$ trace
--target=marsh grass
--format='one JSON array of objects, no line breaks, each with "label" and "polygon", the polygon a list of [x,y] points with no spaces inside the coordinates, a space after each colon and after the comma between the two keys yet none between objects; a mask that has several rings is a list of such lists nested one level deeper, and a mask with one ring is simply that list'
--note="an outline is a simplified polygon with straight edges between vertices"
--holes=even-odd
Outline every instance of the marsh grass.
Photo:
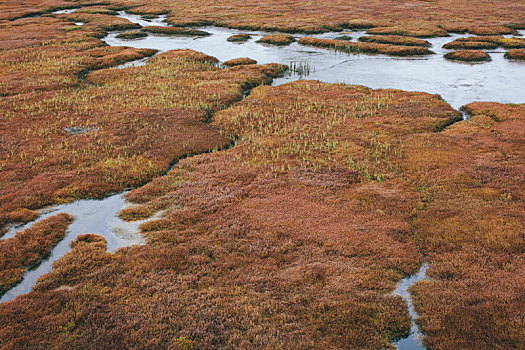
[{"label": "marsh grass", "polygon": [[471,62],[485,62],[491,60],[490,56],[485,52],[481,50],[473,49],[467,50],[461,50],[449,52],[444,55],[445,58],[451,60]]},{"label": "marsh grass", "polygon": [[19,232],[12,238],[0,240],[0,295],[4,294],[8,290],[22,279],[26,269],[36,264],[50,252],[52,247],[55,245],[65,236],[67,228],[73,219],[70,215],[62,213],[36,223],[30,228],[23,231]]},{"label": "marsh grass", "polygon": [[323,39],[308,37],[299,38],[299,44],[324,48],[351,53],[369,53],[390,55],[397,56],[403,56],[426,55],[433,54],[433,52],[426,47],[416,46],[409,46],[385,44],[374,42],[350,42],[345,40]]}]

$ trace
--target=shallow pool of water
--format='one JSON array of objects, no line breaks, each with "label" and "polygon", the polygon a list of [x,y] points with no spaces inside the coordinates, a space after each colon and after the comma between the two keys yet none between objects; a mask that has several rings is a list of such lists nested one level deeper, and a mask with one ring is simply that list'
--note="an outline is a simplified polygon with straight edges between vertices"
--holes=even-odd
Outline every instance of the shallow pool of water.
[{"label": "shallow pool of water", "polygon": [[[393,88],[411,91],[421,91],[439,94],[456,109],[472,101],[493,101],[505,103],[525,103],[523,91],[525,87],[525,63],[507,60],[503,57],[506,50],[498,49],[489,51],[492,61],[484,63],[460,63],[447,60],[442,56],[450,50],[443,49],[442,45],[464,35],[453,34],[448,37],[426,39],[432,44],[431,50],[436,54],[418,57],[392,57],[384,55],[350,54],[305,46],[295,43],[282,47],[256,43],[258,39],[268,33],[252,31],[242,31],[216,27],[204,27],[199,29],[209,32],[211,36],[198,38],[192,37],[153,35],[140,39],[126,40],[116,38],[117,33],[111,33],[104,39],[107,44],[115,46],[130,46],[138,48],[152,48],[164,51],[175,49],[192,49],[218,58],[221,62],[240,57],[249,57],[256,60],[261,64],[269,63],[296,64],[309,67],[309,74],[289,74],[274,81],[275,86],[298,79],[310,79],[333,83],[357,84],[373,88]],[[229,36],[240,33],[253,33],[252,39],[244,43],[231,43],[226,40]],[[142,25],[153,25],[139,16],[121,12],[119,16]],[[335,38],[343,33],[326,33],[312,36],[323,38]],[[361,31],[348,33],[354,42],[365,33]],[[155,19],[155,25],[167,25],[163,16]],[[300,37],[306,35],[294,35]]]},{"label": "shallow pool of water", "polygon": [[[122,247],[145,243],[143,236],[139,232],[139,225],[144,221],[126,222],[120,219],[117,214],[122,209],[129,205],[125,201],[125,192],[100,200],[81,200],[67,204],[54,206],[41,210],[42,215],[36,221],[61,213],[67,213],[74,216],[74,220],[70,225],[66,235],[52,250],[50,254],[35,267],[26,272],[22,282],[4,294],[0,300],[0,303],[14,299],[16,296],[30,292],[40,276],[51,271],[53,263],[71,250],[70,245],[80,234],[93,233],[103,236],[107,241],[108,251],[114,251]],[[25,225],[11,228],[2,239],[13,237],[16,233],[30,227],[34,223],[29,223]]]}]

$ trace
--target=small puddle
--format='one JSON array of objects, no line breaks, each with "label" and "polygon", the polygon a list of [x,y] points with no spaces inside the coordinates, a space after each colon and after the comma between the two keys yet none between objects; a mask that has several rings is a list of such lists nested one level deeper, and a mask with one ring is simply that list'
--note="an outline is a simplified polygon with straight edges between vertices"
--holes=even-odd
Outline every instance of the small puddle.
[{"label": "small puddle", "polygon": [[393,294],[401,296],[407,303],[410,316],[411,316],[411,327],[409,336],[393,343],[401,350],[426,350],[422,343],[423,336],[418,327],[415,321],[419,316],[416,311],[413,304],[411,295],[409,289],[417,282],[427,278],[426,272],[429,267],[427,263],[424,263],[416,274],[403,279],[399,284]]},{"label": "small puddle", "polygon": [[[125,222],[118,217],[118,211],[130,205],[125,200],[125,193],[120,193],[101,200],[79,200],[68,204],[53,206],[41,210],[42,215],[36,221],[61,213],[67,213],[74,216],[74,220],[70,225],[66,235],[52,250],[50,254],[35,267],[27,271],[19,284],[8,291],[1,297],[0,303],[14,299],[16,296],[30,292],[40,276],[51,271],[53,263],[70,251],[70,243],[82,234],[93,233],[103,236],[107,241],[107,249],[112,252],[122,247],[146,243],[143,237],[139,232],[139,225],[145,221]],[[12,238],[19,231],[29,228],[35,222],[20,226],[11,228],[2,239]]]}]

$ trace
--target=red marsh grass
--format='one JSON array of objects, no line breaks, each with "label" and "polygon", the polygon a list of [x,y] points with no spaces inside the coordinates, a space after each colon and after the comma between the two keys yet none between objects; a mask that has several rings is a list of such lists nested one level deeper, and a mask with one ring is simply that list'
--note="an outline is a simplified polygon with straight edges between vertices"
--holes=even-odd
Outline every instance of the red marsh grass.
[{"label": "red marsh grass", "polygon": [[142,57],[150,56],[156,51],[152,50],[134,49],[122,47],[108,47],[102,48],[103,42],[93,37],[102,33],[100,28],[83,26],[70,30],[71,22],[50,18],[29,18],[18,20],[0,25],[0,96],[39,91],[49,91],[77,86],[82,84],[81,73],[92,69],[108,67],[124,62],[128,59],[138,59]]},{"label": "red marsh grass", "polygon": [[473,50],[462,50],[450,52],[444,55],[445,58],[450,60],[470,62],[476,62],[491,61],[490,56],[485,52],[481,50],[477,50],[471,49]]},{"label": "red marsh grass", "polygon": [[[270,75],[278,74],[279,68],[274,66],[258,66],[247,69],[223,70],[215,67],[216,59],[190,51],[177,51],[160,55],[146,68],[102,71],[90,74],[84,83],[81,73],[114,65],[152,55],[154,50],[119,47],[101,47],[102,43],[89,35],[100,30],[87,25],[78,30],[70,31],[62,29],[67,22],[53,18],[19,19],[2,27],[2,33],[12,33],[11,43],[2,51],[0,91],[5,95],[0,102],[3,117],[0,121],[0,226],[15,219],[15,214],[20,208],[35,209],[47,204],[64,202],[84,197],[96,197],[143,183],[165,170],[173,160],[187,154],[196,153],[227,145],[230,141],[219,135],[218,131],[206,125],[207,118],[214,112],[242,98],[243,90],[272,80]],[[47,35],[53,37],[42,46],[45,36],[36,35],[37,40],[25,41],[33,36],[30,30],[44,24]],[[66,132],[70,128],[84,128],[91,132],[80,135],[72,135]]]},{"label": "red marsh grass", "polygon": [[443,48],[447,49],[462,50],[474,50],[495,49],[500,45],[498,43],[487,41],[464,41],[456,40],[451,42],[450,42],[443,45]]},{"label": "red marsh grass", "polygon": [[206,36],[211,35],[205,31],[187,28],[173,27],[151,26],[146,26],[142,28],[143,31],[155,34],[171,35],[178,36]]},{"label": "red marsh grass", "polygon": [[323,39],[308,37],[299,38],[299,44],[325,48],[351,53],[367,53],[382,54],[396,56],[409,56],[433,54],[433,52],[426,47],[414,46],[407,46],[384,44],[372,42],[350,42],[345,40]]},{"label": "red marsh grass", "polygon": [[517,48],[515,49],[521,48],[525,48],[525,39],[523,38],[511,37],[513,38],[504,38],[500,41],[500,45],[505,48],[512,49]]},{"label": "red marsh grass", "polygon": [[17,233],[13,238],[5,239],[0,240],[0,296],[21,280],[26,270],[39,261],[50,252],[51,248],[59,242],[65,235],[69,224],[73,219],[70,215],[62,213],[36,223],[30,228]]},{"label": "red marsh grass", "polygon": [[250,34],[236,34],[227,38],[227,41],[232,42],[245,42],[252,38]]},{"label": "red marsh grass", "polygon": [[469,33],[472,34],[482,36],[504,35],[511,34],[516,34],[516,30],[513,29],[508,27],[502,26],[476,26],[472,27],[469,27]]},{"label": "red marsh grass", "polygon": [[146,37],[149,35],[145,32],[141,31],[129,31],[121,33],[120,33],[115,37],[122,39],[134,39]]},{"label": "red marsh grass", "polygon": [[[97,6],[95,12],[109,14],[104,8],[111,10],[126,10],[132,13],[144,15],[168,14],[169,21],[177,26],[208,25],[216,25],[249,30],[276,30],[286,32],[316,33],[339,30],[343,28],[364,29],[379,26],[417,29],[432,34],[436,33],[435,27],[456,29],[487,27],[492,31],[504,24],[513,28],[525,28],[522,14],[525,10],[525,5],[512,0],[499,0],[495,9],[494,0],[483,0],[469,3],[452,0],[438,0],[426,3],[408,4],[396,1],[373,0],[364,2],[357,0],[337,0],[307,3],[297,0],[285,3],[277,0],[252,1],[228,0],[219,6],[213,0],[177,2],[158,0],[143,2],[135,0],[116,0],[105,6]],[[58,9],[80,7],[88,5],[97,5],[96,1],[77,3],[55,0],[38,1],[32,0],[21,3],[15,0],[8,0],[0,4],[0,19],[12,19],[33,14],[48,12]],[[89,8],[79,10],[79,12],[89,12]]]},{"label": "red marsh grass", "polygon": [[421,38],[426,38],[448,36],[447,32],[441,28],[432,26],[428,27],[397,26],[391,27],[378,27],[372,28],[367,31],[367,34],[378,35],[390,35],[405,36]]},{"label": "red marsh grass", "polygon": [[468,43],[472,42],[481,43],[491,43],[506,48],[521,48],[525,47],[525,39],[516,37],[506,38],[502,36],[477,36],[475,37],[469,37],[457,38],[453,43],[459,47],[463,43]]},{"label": "red marsh grass", "polygon": [[403,173],[412,175],[419,188],[425,207],[414,218],[415,240],[428,257],[431,267],[428,272],[430,279],[419,283],[414,287],[416,307],[420,315],[419,322],[426,336],[425,345],[429,348],[520,348],[525,342],[524,334],[518,331],[523,312],[525,245],[525,209],[524,198],[525,172],[523,139],[525,127],[525,106],[478,102],[467,105],[467,109],[474,117],[448,127],[442,133],[414,135],[404,140],[406,155],[402,163]]},{"label": "red marsh grass", "polygon": [[[78,245],[57,267],[56,273],[45,276],[32,293],[0,306],[0,343],[15,348],[30,339],[36,347],[52,347],[56,344],[82,348],[90,344],[99,348],[128,346],[168,348],[182,343],[201,348],[258,348],[262,347],[305,348],[382,348],[409,330],[409,318],[403,300],[388,294],[402,277],[419,269],[423,252],[430,263],[430,280],[415,285],[416,302],[427,347],[493,348],[500,344],[519,348],[525,339],[515,330],[515,320],[519,320],[523,290],[523,173],[524,106],[477,103],[467,106],[473,117],[466,121],[437,95],[302,81],[275,87],[257,87],[246,99],[214,115],[213,126],[224,130],[226,138],[239,137],[234,148],[184,159],[171,172],[130,193],[127,198],[139,204],[125,216],[146,217],[163,210],[162,218],[141,225],[149,245],[123,249],[108,260],[98,241]],[[253,65],[234,69],[255,69]]]},{"label": "red marsh grass", "polygon": [[[155,56],[147,66],[93,72],[82,84],[77,74],[88,68],[151,53],[127,48],[100,48],[100,41],[92,37],[119,23],[97,14],[80,14],[93,21],[79,30],[61,29],[72,24],[54,18],[26,19],[0,24],[15,39],[2,41],[2,82],[18,88],[0,99],[0,202],[3,222],[33,218],[32,208],[85,196],[96,197],[157,178],[129,193],[128,199],[138,204],[122,212],[125,219],[146,218],[163,210],[161,218],[141,225],[149,245],[125,248],[112,255],[106,253],[104,239],[93,234],[79,237],[73,247],[37,285],[35,291],[0,305],[0,348],[38,348],[336,348],[389,348],[394,339],[408,334],[410,326],[406,303],[390,293],[402,278],[417,271],[424,258],[430,263],[429,279],[414,286],[415,300],[427,348],[523,348],[524,242],[524,106],[474,102],[466,107],[473,117],[466,121],[437,95],[302,81],[275,87],[258,87],[242,102],[243,90],[269,81],[283,69],[278,65],[242,65],[221,71],[215,58],[186,49]],[[462,3],[440,0],[407,8],[406,3],[332,1],[328,4],[265,0],[264,4],[231,0],[219,8],[215,1],[156,3],[132,9],[138,14],[170,12],[170,19],[238,26],[280,27],[289,31],[316,30],[351,22],[367,24],[371,12],[375,19],[409,21],[416,16],[432,24],[450,17],[485,17],[488,24],[518,20],[521,4],[503,0],[493,12],[493,2]],[[23,275],[26,247],[36,259],[48,243],[33,245],[37,232],[31,233],[16,252],[2,278],[5,286]],[[35,12],[35,3],[0,3],[0,16]],[[234,148],[183,159],[168,175],[158,176],[178,157],[228,145],[237,138]],[[90,132],[73,136],[65,130],[81,126]],[[346,50],[354,50],[353,45],[382,45],[375,43],[348,43]],[[52,237],[59,236],[63,226],[57,224]],[[34,79],[38,88],[23,90]],[[141,5],[123,0],[118,5]],[[13,238],[0,244],[14,244]]]},{"label": "red marsh grass", "polygon": [[40,278],[37,290],[51,290],[65,286],[71,287],[77,285],[85,276],[90,271],[94,271],[107,265],[111,260],[111,254],[106,252],[107,243],[104,237],[94,234],[85,234],[77,237],[71,244],[72,249],[68,252],[60,259],[53,264],[53,270]]},{"label": "red marsh grass", "polygon": [[[81,347],[91,342],[97,347],[118,347],[131,341],[138,346],[168,347],[183,337],[199,348],[231,347],[236,348],[282,347],[287,348],[382,348],[409,331],[409,317],[402,298],[388,294],[403,276],[417,271],[422,258],[411,241],[410,213],[420,205],[417,190],[398,181],[396,161],[403,158],[402,145],[398,143],[402,135],[439,130],[462,116],[435,95],[393,90],[372,90],[364,87],[326,84],[313,81],[302,81],[275,87],[257,87],[247,98],[214,116],[213,125],[240,139],[232,149],[184,159],[169,173],[130,193],[127,199],[142,203],[143,210],[133,210],[141,216],[164,210],[162,218],[143,225],[149,245],[121,250],[105,265],[92,269],[90,255],[96,263],[104,258],[92,249],[85,253],[73,251],[58,269],[62,274],[50,274],[40,281],[35,293],[0,306],[1,343],[11,345],[21,344],[18,334],[31,335],[36,346],[68,345]],[[31,324],[45,315],[49,322],[39,322],[39,336],[35,336],[25,321],[31,313]],[[82,312],[70,328],[73,307]],[[62,285],[74,287],[71,291],[56,291]],[[33,307],[31,312],[25,305],[30,299]],[[113,326],[87,326],[95,323]]]},{"label": "red marsh grass", "polygon": [[483,0],[475,2],[468,2],[452,0],[438,0],[430,2],[412,2],[408,3],[396,1],[372,0],[366,2],[357,0],[340,0],[307,2],[296,0],[285,2],[277,0],[251,1],[227,0],[219,5],[213,0],[176,2],[161,0],[149,1],[146,6],[136,6],[142,4],[135,0],[119,0],[114,3],[132,7],[134,13],[145,14],[151,11],[168,12],[168,21],[177,26],[194,26],[215,25],[246,30],[255,30],[278,31],[292,33],[315,33],[340,30],[344,28],[359,29],[381,26],[402,28],[428,35],[445,35],[439,27],[452,23],[461,23],[464,27],[495,26],[506,24],[510,26],[522,26],[525,5],[514,0],[499,0],[495,6],[494,0]]},{"label": "red marsh grass", "polygon": [[223,63],[225,66],[230,67],[242,65],[246,65],[257,64],[257,61],[254,60],[246,57],[247,58],[238,58],[230,60],[227,61]]},{"label": "red marsh grass", "polygon": [[404,36],[390,35],[373,35],[371,36],[361,36],[358,40],[362,42],[373,42],[377,43],[397,45],[410,46],[418,46],[429,47],[432,45],[428,41],[416,38]]},{"label": "red marsh grass", "polygon": [[286,46],[297,40],[291,35],[287,34],[270,34],[264,36],[258,40],[257,41],[258,43],[273,44],[271,45]]},{"label": "red marsh grass", "polygon": [[521,60],[525,60],[525,49],[509,49],[505,54],[505,58],[510,59]]}]

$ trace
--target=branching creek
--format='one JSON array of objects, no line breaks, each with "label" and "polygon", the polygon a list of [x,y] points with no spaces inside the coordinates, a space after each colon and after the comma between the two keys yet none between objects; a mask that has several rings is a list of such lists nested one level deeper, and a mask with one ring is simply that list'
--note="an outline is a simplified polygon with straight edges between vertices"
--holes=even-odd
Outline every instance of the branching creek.
[{"label": "branching creek", "polygon": [[[491,61],[482,63],[460,63],[447,60],[442,56],[449,50],[442,49],[442,45],[460,37],[470,36],[463,34],[452,34],[448,37],[430,38],[431,49],[435,54],[422,57],[393,57],[381,55],[339,53],[331,50],[303,46],[295,42],[287,46],[275,46],[255,42],[267,33],[256,31],[244,31],[218,27],[197,28],[212,35],[199,38],[150,34],[146,37],[128,40],[116,38],[119,32],[111,32],[102,40],[110,46],[129,46],[137,48],[153,48],[161,52],[174,49],[192,49],[218,58],[221,62],[240,57],[248,57],[256,60],[259,64],[280,63],[291,67],[290,72],[274,80],[273,86],[300,79],[309,79],[332,83],[342,83],[362,85],[372,88],[390,88],[439,94],[444,100],[457,109],[468,103],[476,101],[492,101],[504,103],[523,103],[523,91],[525,87],[525,63],[504,59],[505,49],[490,50]],[[55,261],[59,259],[70,250],[70,244],[79,234],[95,233],[106,237],[109,251],[114,251],[122,247],[145,243],[139,231],[140,222],[126,223],[118,217],[118,212],[128,205],[125,200],[126,191],[100,200],[80,200],[72,203],[44,208],[38,220],[63,212],[73,215],[75,219],[71,225],[65,238],[56,245],[48,256],[27,271],[22,281],[1,297],[0,303],[11,300],[20,295],[30,292],[40,276],[51,271]],[[418,316],[411,299],[410,286],[425,278],[428,264],[424,263],[418,273],[403,279],[393,293],[402,297],[407,302],[409,314],[412,318],[410,336],[394,343],[401,349],[425,349],[421,344],[422,335],[415,322]],[[168,26],[165,16],[147,19],[121,11],[118,16],[143,26]],[[327,33],[307,36],[332,39],[342,35],[348,35],[355,41],[366,33],[362,31],[352,31],[347,33]],[[239,33],[251,33],[251,39],[243,43],[228,42],[226,38]],[[33,223],[11,227],[2,239],[12,238],[17,232],[30,227]],[[114,69],[119,69],[147,63],[148,58],[122,64]],[[75,8],[53,12],[57,14],[74,12]],[[469,118],[468,114],[464,112],[464,119]],[[307,35],[297,34],[296,38]]]}]

